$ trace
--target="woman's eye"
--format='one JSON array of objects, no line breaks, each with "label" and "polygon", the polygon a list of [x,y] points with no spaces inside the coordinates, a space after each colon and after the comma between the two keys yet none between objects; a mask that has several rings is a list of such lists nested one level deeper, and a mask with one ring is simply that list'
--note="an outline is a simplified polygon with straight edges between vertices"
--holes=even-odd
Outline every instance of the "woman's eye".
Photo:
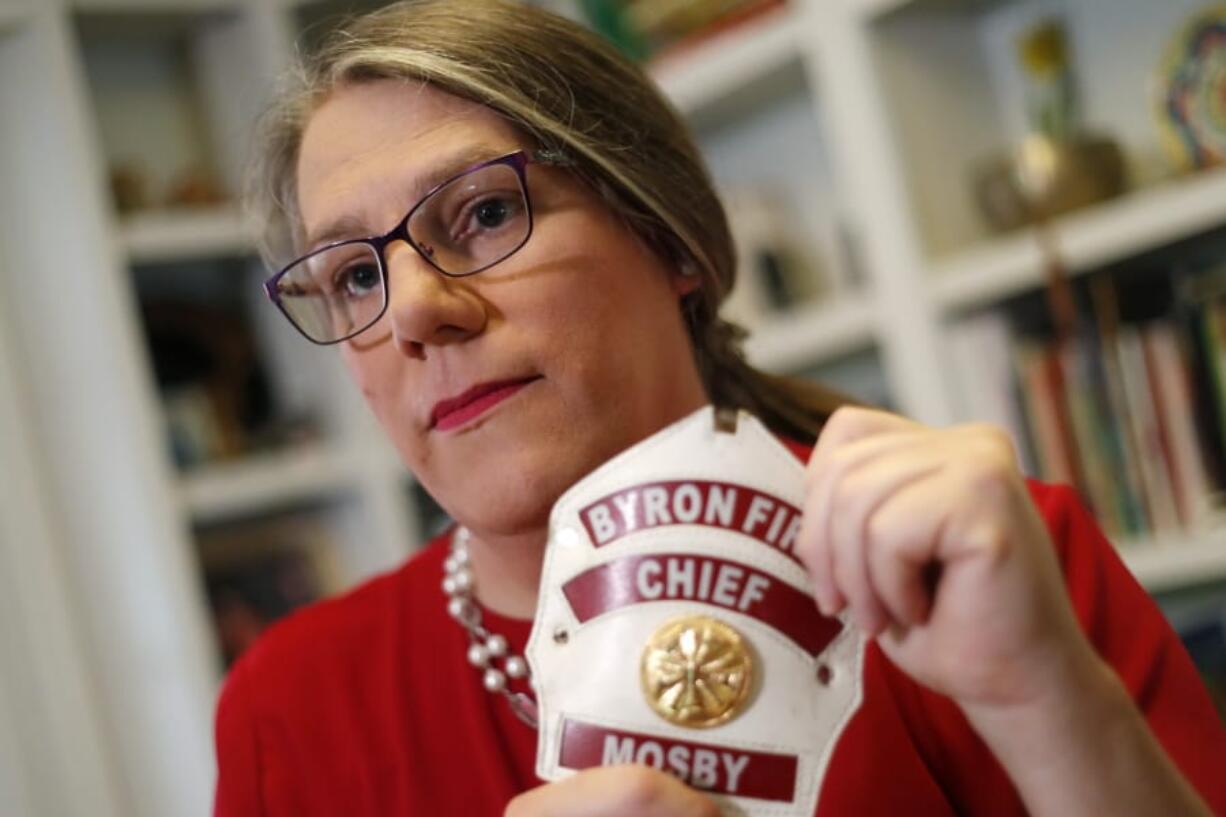
[{"label": "woman's eye", "polygon": [[505,228],[508,223],[517,217],[522,206],[518,199],[505,195],[492,195],[472,202],[459,213],[453,240],[464,240],[480,236],[484,232]]},{"label": "woman's eye", "polygon": [[473,218],[481,227],[489,229],[501,226],[506,220],[510,213],[509,203],[505,200],[497,199],[489,199],[478,204],[473,213]]},{"label": "woman's eye", "polygon": [[361,297],[378,288],[381,282],[378,268],[372,264],[354,264],[339,271],[336,278],[336,288],[344,297]]}]

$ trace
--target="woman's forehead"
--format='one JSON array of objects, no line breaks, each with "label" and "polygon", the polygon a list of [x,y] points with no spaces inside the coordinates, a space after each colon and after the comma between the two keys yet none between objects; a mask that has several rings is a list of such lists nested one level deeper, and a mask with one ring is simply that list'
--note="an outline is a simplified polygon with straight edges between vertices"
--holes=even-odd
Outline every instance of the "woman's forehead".
[{"label": "woman's forehead", "polygon": [[378,215],[365,211],[414,200],[447,176],[477,162],[524,147],[524,141],[514,127],[489,108],[422,83],[384,80],[339,87],[318,107],[306,125],[297,165],[298,204],[306,236],[319,236],[325,224],[343,218],[354,221]]}]

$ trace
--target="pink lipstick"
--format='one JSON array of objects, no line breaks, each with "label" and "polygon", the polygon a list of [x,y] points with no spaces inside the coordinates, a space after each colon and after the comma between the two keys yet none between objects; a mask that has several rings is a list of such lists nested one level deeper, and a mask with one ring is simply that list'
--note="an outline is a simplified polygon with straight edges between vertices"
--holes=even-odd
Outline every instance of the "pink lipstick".
[{"label": "pink lipstick", "polygon": [[433,407],[431,414],[431,429],[445,431],[458,427],[480,416],[527,385],[540,378],[531,377],[517,380],[507,380],[478,384],[455,397],[442,400]]}]

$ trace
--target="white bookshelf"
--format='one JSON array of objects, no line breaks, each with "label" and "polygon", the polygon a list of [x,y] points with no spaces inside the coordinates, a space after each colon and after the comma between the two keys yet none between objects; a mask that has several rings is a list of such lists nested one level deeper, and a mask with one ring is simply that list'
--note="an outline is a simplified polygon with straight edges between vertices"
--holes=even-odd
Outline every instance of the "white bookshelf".
[{"label": "white bookshelf", "polygon": [[874,312],[868,299],[848,296],[800,306],[772,317],[759,328],[752,331],[745,344],[746,355],[753,364],[770,371],[785,372],[822,363],[869,346],[875,342]]},{"label": "white bookshelf", "polygon": [[797,16],[791,9],[786,7],[713,36],[664,59],[652,67],[652,75],[679,111],[687,115],[718,118],[720,106],[748,86],[752,86],[799,62],[801,42]]},{"label": "white bookshelf", "polygon": [[[1119,261],[1200,233],[1226,223],[1226,169],[1216,169],[1159,184],[1058,219],[1048,227],[1049,236],[1069,274],[1077,274]],[[932,263],[931,276],[934,297],[943,309],[951,311],[992,305],[1003,298],[1041,286],[1046,263],[1039,240],[1032,229],[995,239]]]},{"label": "white bookshelf", "polygon": [[143,211],[124,216],[120,223],[122,245],[130,263],[170,263],[220,257],[248,255],[255,251],[255,244],[249,228],[233,204],[208,207]]},{"label": "white bookshelf", "polygon": [[294,445],[282,451],[250,454],[234,461],[207,465],[186,473],[180,481],[181,496],[194,522],[199,523],[257,514],[266,509],[321,500],[354,488],[359,463],[353,455],[328,443],[317,442]]},{"label": "white bookshelf", "polygon": [[1125,563],[1141,583],[1152,592],[1167,591],[1187,586],[1214,582],[1226,577],[1226,527],[1200,533],[1161,538],[1146,542],[1126,543],[1120,546],[1120,553]]}]

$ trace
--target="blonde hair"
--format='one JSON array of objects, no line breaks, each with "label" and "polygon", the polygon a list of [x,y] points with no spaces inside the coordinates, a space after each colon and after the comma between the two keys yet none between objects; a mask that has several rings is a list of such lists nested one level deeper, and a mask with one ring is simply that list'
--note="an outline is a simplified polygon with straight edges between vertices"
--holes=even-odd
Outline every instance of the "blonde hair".
[{"label": "blonde hair", "polygon": [[523,130],[540,147],[566,154],[572,172],[592,188],[647,244],[678,268],[698,274],[702,285],[682,302],[697,365],[710,399],[715,405],[748,409],[779,433],[810,443],[831,411],[849,399],[807,381],[769,375],[748,366],[739,347],[745,332],[720,318],[717,310],[734,283],[736,254],[724,210],[685,123],[642,70],[598,36],[572,21],[511,0],[406,0],[354,19],[333,31],[316,51],[305,57],[264,119],[248,198],[263,228],[265,257],[286,260],[302,227],[297,207],[296,164],[303,131],[315,108],[339,85],[387,79],[423,81],[457,96],[484,104]]}]

